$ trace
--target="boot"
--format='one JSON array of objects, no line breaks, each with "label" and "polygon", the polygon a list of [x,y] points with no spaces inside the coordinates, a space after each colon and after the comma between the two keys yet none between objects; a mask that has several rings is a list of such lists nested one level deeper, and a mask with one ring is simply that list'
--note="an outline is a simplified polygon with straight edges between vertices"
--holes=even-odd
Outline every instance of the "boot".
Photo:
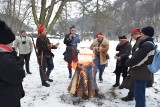
[{"label": "boot", "polygon": [[53,82],[53,79],[48,78],[50,77],[50,75],[51,71],[47,71],[46,76],[47,74],[48,80],[46,81]]},{"label": "boot", "polygon": [[119,89],[123,89],[123,85],[122,87],[123,82],[125,79],[125,77],[123,77],[123,79],[122,83],[119,87]]},{"label": "boot", "polygon": [[133,96],[126,95],[128,96],[121,98],[122,101],[127,101],[125,102],[129,101],[133,101]]},{"label": "boot", "polygon": [[48,78],[48,80],[46,81],[53,82],[53,79]]},{"label": "boot", "polygon": [[51,85],[49,84],[45,81],[43,81],[42,84],[42,86],[49,87]]},{"label": "boot", "polygon": [[104,72],[100,71],[99,74],[99,80],[102,82],[103,81],[102,74]]},{"label": "boot", "polygon": [[72,68],[68,68],[69,72],[69,78],[72,78]]},{"label": "boot", "polygon": [[119,86],[119,84],[120,76],[116,76],[116,83],[112,86],[115,87]]}]

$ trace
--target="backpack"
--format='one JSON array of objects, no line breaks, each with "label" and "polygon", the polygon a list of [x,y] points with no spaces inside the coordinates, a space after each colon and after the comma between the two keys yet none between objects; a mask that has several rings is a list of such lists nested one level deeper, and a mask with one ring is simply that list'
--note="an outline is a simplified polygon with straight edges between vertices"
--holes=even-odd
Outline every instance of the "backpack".
[{"label": "backpack", "polygon": [[148,69],[152,72],[150,73],[155,73],[159,71],[160,67],[160,51],[154,43],[150,42],[151,43],[155,46],[155,51],[153,59],[151,64],[147,65]]}]

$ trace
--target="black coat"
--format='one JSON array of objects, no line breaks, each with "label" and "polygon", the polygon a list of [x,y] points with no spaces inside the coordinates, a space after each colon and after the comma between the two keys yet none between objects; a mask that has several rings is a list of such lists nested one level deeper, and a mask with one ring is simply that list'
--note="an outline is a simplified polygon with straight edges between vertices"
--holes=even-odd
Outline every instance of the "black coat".
[{"label": "black coat", "polygon": [[128,58],[131,53],[132,46],[131,45],[128,41],[127,43],[122,45],[118,44],[116,48],[116,52],[117,51],[119,52],[115,55],[121,58],[121,60],[117,60],[116,66],[124,66],[125,64],[125,62]]},{"label": "black coat", "polygon": [[78,61],[78,57],[77,56],[79,51],[77,50],[77,46],[79,42],[80,44],[80,40],[78,35],[76,34],[75,33],[75,37],[70,38],[70,34],[66,34],[66,35],[64,39],[64,44],[66,44],[67,48],[66,46],[66,51],[64,53],[64,60],[67,62],[71,62],[73,60],[74,61]]},{"label": "black coat", "polygon": [[23,79],[25,76],[25,71],[23,69],[23,64],[24,64],[23,60],[19,59],[14,52],[0,52],[0,107],[16,107],[19,103],[21,98],[24,96],[24,92],[22,84]]},{"label": "black coat", "polygon": [[43,51],[44,57],[50,58],[55,56],[54,55],[51,51],[51,49],[56,49],[58,47],[53,46],[50,50],[50,48],[47,46],[51,44],[49,39],[47,37],[43,37],[39,36],[36,41],[36,46],[38,50],[38,56],[41,56],[41,52]]}]

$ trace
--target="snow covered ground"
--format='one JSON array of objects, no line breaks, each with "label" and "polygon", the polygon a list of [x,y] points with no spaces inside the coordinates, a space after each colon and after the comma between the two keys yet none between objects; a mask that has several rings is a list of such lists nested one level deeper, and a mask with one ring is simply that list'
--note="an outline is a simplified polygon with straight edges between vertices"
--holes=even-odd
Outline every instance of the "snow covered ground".
[{"label": "snow covered ground", "polygon": [[[30,68],[32,73],[31,75],[26,75],[26,78],[25,78],[23,83],[26,94],[24,98],[21,101],[22,107],[100,107],[134,107],[135,105],[135,101],[126,102],[122,101],[121,102],[121,98],[127,95],[128,91],[127,89],[122,89],[120,90],[117,86],[116,88],[112,88],[112,86],[115,82],[115,76],[113,72],[115,68],[115,62],[116,62],[113,57],[114,57],[115,53],[116,53],[115,48],[118,43],[117,41],[110,41],[110,45],[109,52],[110,58],[108,66],[105,69],[103,77],[103,83],[99,82],[98,78],[97,79],[98,86],[100,91],[99,93],[103,95],[102,97],[98,98],[91,98],[88,100],[81,100],[83,99],[77,97],[73,97],[67,90],[69,84],[71,80],[71,79],[68,78],[68,73],[67,64],[63,59],[63,53],[65,50],[65,45],[63,44],[63,40],[59,40],[60,44],[59,48],[57,50],[53,50],[54,55],[55,53],[54,64],[54,69],[51,74],[51,77],[54,81],[50,83],[50,87],[45,87],[41,85],[40,77],[39,74],[39,70],[35,53],[33,52],[31,56],[30,64]],[[147,107],[160,107],[160,72],[159,72],[155,74],[155,76],[153,88],[148,88],[146,91],[146,103]],[[79,47],[89,47],[91,43],[90,41],[84,41],[79,44]],[[58,40],[51,39],[51,42],[57,43]],[[160,48],[160,44],[157,43],[159,46]]]}]

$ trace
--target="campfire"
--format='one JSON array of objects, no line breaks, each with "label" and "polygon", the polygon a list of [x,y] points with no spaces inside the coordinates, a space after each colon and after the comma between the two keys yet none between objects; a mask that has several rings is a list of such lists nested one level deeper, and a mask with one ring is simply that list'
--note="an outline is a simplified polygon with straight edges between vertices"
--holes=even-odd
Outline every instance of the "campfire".
[{"label": "campfire", "polygon": [[94,54],[93,53],[89,53],[87,49],[85,48],[83,49],[81,49],[79,54],[78,56],[79,62],[77,63],[73,63],[75,68],[74,67],[75,71],[75,72],[72,79],[70,84],[68,88],[68,91],[75,96],[81,97],[85,99],[90,97],[94,97],[97,93],[98,95],[98,89],[95,78],[95,66],[93,62],[94,56]]}]

